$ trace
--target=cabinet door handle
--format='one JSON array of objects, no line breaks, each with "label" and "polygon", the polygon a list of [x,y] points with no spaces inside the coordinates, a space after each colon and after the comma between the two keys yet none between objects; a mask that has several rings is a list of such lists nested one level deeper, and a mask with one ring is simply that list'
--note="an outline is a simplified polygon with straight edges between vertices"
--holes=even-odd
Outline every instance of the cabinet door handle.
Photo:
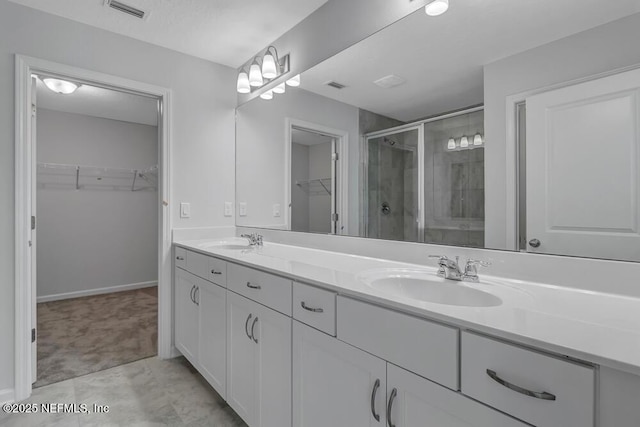
[{"label": "cabinet door handle", "polygon": [[373,388],[371,395],[371,411],[374,418],[378,423],[380,421],[380,417],[378,413],[376,413],[375,406],[375,402],[378,389],[380,386],[380,379],[376,379]]},{"label": "cabinet door handle", "polygon": [[254,330],[255,326],[258,321],[258,317],[256,316],[252,324],[251,331],[251,337],[256,344],[258,343],[258,341],[256,337],[255,339]]},{"label": "cabinet door handle", "polygon": [[388,427],[397,427],[392,423],[391,418],[391,414],[394,401],[397,395],[397,389],[395,388],[394,387],[389,398],[387,409],[387,421]]},{"label": "cabinet door handle", "polygon": [[195,303],[194,294],[194,292],[196,287],[197,286],[193,285],[190,292],[190,298],[193,303]]},{"label": "cabinet door handle", "polygon": [[222,273],[221,271],[211,270],[211,273],[215,275],[221,275]]},{"label": "cabinet door handle", "polygon": [[316,313],[323,313],[324,310],[321,308],[313,308],[306,305],[304,301],[302,301],[301,304],[302,308],[308,311]]},{"label": "cabinet door handle", "polygon": [[176,259],[180,261],[183,261],[184,259],[185,258],[181,256],[177,256]]},{"label": "cabinet door handle", "polygon": [[543,400],[554,401],[556,400],[556,396],[550,393],[546,392],[537,392],[529,390],[508,382],[504,380],[497,375],[495,371],[488,369],[487,368],[486,372],[489,377],[501,385],[518,393],[528,396]]},{"label": "cabinet door handle", "polygon": [[253,339],[252,338],[249,333],[248,329],[248,325],[251,318],[252,318],[252,314],[249,314],[245,323],[245,332],[248,338],[251,339]]},{"label": "cabinet door handle", "polygon": [[194,292],[194,302],[198,307],[199,305],[199,287],[196,287],[195,291]]},{"label": "cabinet door handle", "polygon": [[261,289],[261,286],[259,285],[254,285],[250,283],[252,282],[247,282],[246,286],[251,289],[257,289],[257,290]]}]

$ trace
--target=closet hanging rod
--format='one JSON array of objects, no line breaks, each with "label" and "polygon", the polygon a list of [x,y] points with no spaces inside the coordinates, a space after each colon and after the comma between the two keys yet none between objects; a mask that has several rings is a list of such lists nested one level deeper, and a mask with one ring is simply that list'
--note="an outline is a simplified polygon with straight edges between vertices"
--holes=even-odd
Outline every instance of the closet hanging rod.
[{"label": "closet hanging rod", "polygon": [[36,165],[44,168],[55,169],[78,170],[78,168],[83,169],[88,169],[99,170],[105,172],[135,173],[147,174],[153,172],[157,171],[158,167],[157,165],[145,168],[138,168],[130,169],[124,168],[108,167],[89,165],[69,164],[40,162]]}]

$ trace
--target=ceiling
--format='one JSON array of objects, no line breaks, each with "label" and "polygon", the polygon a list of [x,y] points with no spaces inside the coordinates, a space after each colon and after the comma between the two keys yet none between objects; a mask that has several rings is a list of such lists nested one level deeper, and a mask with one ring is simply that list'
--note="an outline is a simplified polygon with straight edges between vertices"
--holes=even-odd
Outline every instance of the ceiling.
[{"label": "ceiling", "polygon": [[128,122],[157,126],[158,111],[157,106],[157,99],[86,85],[80,86],[73,94],[65,95],[56,93],[48,89],[39,78],[37,84],[36,96],[38,108],[42,108],[59,111]]},{"label": "ceiling", "polygon": [[327,0],[137,0],[119,0],[124,3],[151,13],[143,20],[138,19],[104,6],[104,0],[9,0],[17,3],[76,21],[235,68],[241,65],[272,41],[278,38],[324,4]]},{"label": "ceiling", "polygon": [[331,137],[316,133],[300,129],[292,129],[291,133],[292,137],[292,142],[303,145],[311,146],[319,144],[328,143],[332,141]]},{"label": "ceiling", "polygon": [[[640,0],[620,0],[605,2],[601,0],[451,0],[449,12],[437,17],[428,17],[421,9],[302,74],[302,87],[306,90],[406,122],[466,107],[483,103],[483,65],[503,58],[603,24],[640,11]],[[388,89],[379,88],[373,82],[392,73],[406,80],[404,84]],[[348,86],[341,91],[325,85],[330,80]]]}]

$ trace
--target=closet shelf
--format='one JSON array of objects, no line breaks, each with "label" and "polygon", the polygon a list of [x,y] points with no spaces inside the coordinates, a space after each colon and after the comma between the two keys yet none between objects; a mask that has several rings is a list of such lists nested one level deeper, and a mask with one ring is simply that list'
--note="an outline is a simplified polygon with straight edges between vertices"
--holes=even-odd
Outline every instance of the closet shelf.
[{"label": "closet shelf", "polygon": [[309,195],[331,195],[331,185],[332,181],[331,178],[322,178],[318,179],[314,179],[308,180],[296,181],[296,185]]},{"label": "closet shelf", "polygon": [[146,168],[132,169],[52,163],[37,163],[37,182],[39,187],[44,188],[100,190],[127,191],[157,191],[158,169],[157,165]]}]

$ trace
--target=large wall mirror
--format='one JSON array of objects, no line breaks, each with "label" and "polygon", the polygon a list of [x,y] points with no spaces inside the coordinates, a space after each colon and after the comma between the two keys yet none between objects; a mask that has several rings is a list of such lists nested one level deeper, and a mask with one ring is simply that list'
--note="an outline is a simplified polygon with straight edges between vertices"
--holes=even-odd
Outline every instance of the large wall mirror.
[{"label": "large wall mirror", "polygon": [[419,10],[301,74],[301,85],[269,100],[255,98],[237,109],[236,150],[236,225],[372,238],[623,260],[640,261],[640,48],[640,1],[620,0],[604,4],[599,0],[495,0],[488,2],[452,0],[449,12],[434,18]]}]

